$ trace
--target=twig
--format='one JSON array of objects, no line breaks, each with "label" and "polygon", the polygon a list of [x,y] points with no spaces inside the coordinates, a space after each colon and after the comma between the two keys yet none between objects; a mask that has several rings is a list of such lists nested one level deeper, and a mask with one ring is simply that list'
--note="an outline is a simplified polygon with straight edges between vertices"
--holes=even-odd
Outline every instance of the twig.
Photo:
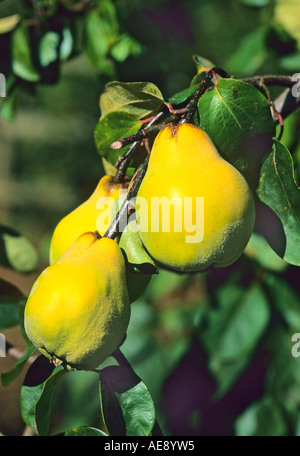
[{"label": "twig", "polygon": [[[124,154],[120,156],[115,166],[116,166],[117,170],[115,177],[115,181],[118,182],[123,182],[128,167],[133,156],[141,142],[141,141],[136,140]],[[151,129],[156,122],[163,116],[164,112],[160,111],[156,116],[154,116],[142,131],[146,131]]]},{"label": "twig", "polygon": [[262,85],[271,86],[275,86],[290,87],[294,86],[296,81],[294,81],[292,76],[282,75],[259,75],[250,77],[242,78],[236,78],[238,79],[245,82],[249,83],[258,87],[261,87]]},{"label": "twig", "polygon": [[[150,136],[150,134],[156,131],[158,131],[164,127],[166,123],[166,121],[156,125],[152,123],[151,123],[148,128],[145,128],[140,130],[136,133],[127,137],[123,138],[120,139],[111,144],[111,148],[116,150],[120,149],[125,146],[131,144],[135,142],[139,142],[146,138],[146,137]],[[176,114],[171,116],[167,118],[167,123],[177,120],[178,120]],[[162,110],[159,114],[159,117],[164,114]]]},{"label": "twig", "polygon": [[[122,205],[116,216],[110,225],[103,237],[114,239],[121,233],[120,229],[120,225],[125,226],[127,225],[127,220],[129,205],[131,201],[137,194],[138,190],[145,175],[148,166],[149,156],[148,154],[143,164],[136,172],[132,179],[125,199]],[[125,217],[125,223],[123,223]]]}]

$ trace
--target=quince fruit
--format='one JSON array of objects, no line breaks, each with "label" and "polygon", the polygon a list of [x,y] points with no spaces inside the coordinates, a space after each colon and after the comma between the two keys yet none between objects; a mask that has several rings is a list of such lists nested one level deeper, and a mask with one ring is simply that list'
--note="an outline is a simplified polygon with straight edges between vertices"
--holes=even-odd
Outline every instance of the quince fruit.
[{"label": "quince fruit", "polygon": [[[111,222],[111,209],[116,199],[128,185],[128,183],[115,183],[113,176],[106,175],[100,179],[96,188],[90,197],[84,202],[70,213],[65,216],[58,224],[55,229],[51,240],[50,249],[50,264],[57,262],[63,254],[79,236],[86,232],[99,230],[100,236],[104,235]],[[98,217],[101,217],[101,227],[97,222]],[[102,219],[102,215],[108,215],[105,219],[105,224]]]},{"label": "quince fruit", "polygon": [[130,303],[126,283],[126,275],[124,258],[120,248],[116,242],[108,238],[101,238],[98,232],[87,232],[78,238],[57,262],[45,269],[35,282],[33,286],[25,307],[25,329],[28,336],[35,346],[46,356],[56,364],[62,363],[70,369],[93,369],[100,365],[121,344],[125,337],[130,317]]},{"label": "quince fruit", "polygon": [[255,205],[251,189],[245,179],[236,168],[222,158],[208,135],[195,125],[188,123],[177,125],[167,125],[158,133],[153,145],[146,174],[141,184],[136,200],[137,220],[142,241],[147,251],[160,266],[181,272],[193,272],[202,271],[211,266],[220,267],[228,266],[238,259],[246,247],[254,227],[255,217]]}]

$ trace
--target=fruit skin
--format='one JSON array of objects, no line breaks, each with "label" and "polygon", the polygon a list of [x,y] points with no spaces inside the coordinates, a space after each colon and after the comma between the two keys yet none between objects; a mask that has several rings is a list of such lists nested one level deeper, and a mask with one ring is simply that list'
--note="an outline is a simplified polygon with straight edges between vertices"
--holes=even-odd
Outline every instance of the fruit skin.
[{"label": "fruit skin", "polygon": [[50,248],[50,264],[57,262],[63,254],[79,236],[86,232],[98,230],[102,236],[103,236],[111,220],[108,216],[107,224],[101,227],[97,226],[97,219],[101,212],[101,208],[97,208],[97,201],[103,197],[109,197],[113,199],[104,201],[110,204],[110,208],[103,207],[108,214],[111,214],[111,208],[115,200],[119,195],[121,190],[126,188],[128,184],[119,183],[115,183],[113,176],[105,175],[100,180],[96,188],[90,197],[83,203],[62,219],[55,228],[51,241]]},{"label": "fruit skin", "polygon": [[72,369],[93,369],[100,365],[121,343],[126,333],[130,317],[130,303],[126,285],[124,257],[117,243],[107,238],[99,238],[99,234],[88,232],[81,236],[65,253],[58,262],[45,269],[34,284],[25,307],[25,329],[28,336],[38,349],[51,360],[56,362],[61,361],[68,367]]},{"label": "fruit skin", "polygon": [[[254,227],[255,217],[255,208],[253,196],[250,187],[242,175],[230,164],[221,157],[208,135],[202,130],[194,125],[188,123],[184,123],[178,126],[166,125],[156,137],[152,150],[147,171],[138,193],[138,198],[145,198],[149,206],[142,205],[137,210],[137,217],[141,238],[149,254],[161,265],[180,272],[192,272],[203,271],[212,265],[216,267],[224,267],[230,265],[239,258],[247,244]],[[145,220],[151,220],[151,197],[167,197],[171,199],[176,196],[183,205],[183,197],[204,197],[204,217],[198,219],[196,226],[203,223],[204,231],[202,240],[198,242],[187,243],[185,238],[192,234],[184,229],[180,232],[174,231],[174,213],[171,212],[170,232],[163,232],[161,220],[157,232],[151,231],[151,226],[145,231]],[[195,210],[193,216],[193,225],[196,220]]]}]

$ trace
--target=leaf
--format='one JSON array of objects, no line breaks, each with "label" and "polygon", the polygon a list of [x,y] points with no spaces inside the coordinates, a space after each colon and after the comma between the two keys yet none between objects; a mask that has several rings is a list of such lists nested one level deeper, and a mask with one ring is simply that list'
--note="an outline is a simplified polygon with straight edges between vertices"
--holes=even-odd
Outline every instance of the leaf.
[{"label": "leaf", "polygon": [[117,41],[114,45],[111,50],[111,54],[113,58],[119,62],[123,62],[130,56],[137,56],[141,54],[142,50],[142,46],[132,37],[125,33],[119,37]]},{"label": "leaf", "polygon": [[155,111],[160,108],[163,103],[163,96],[158,88],[151,82],[127,82],[112,81],[105,86],[105,90],[100,97],[100,109],[102,118],[113,111],[120,111],[129,113],[136,116],[140,119],[151,115]]},{"label": "leaf", "polygon": [[68,59],[71,56],[73,48],[73,38],[71,30],[69,28],[65,27],[62,32],[62,40],[60,44],[59,52],[59,56],[60,60],[64,61]]},{"label": "leaf", "polygon": [[12,299],[8,297],[0,296],[0,331],[6,328],[8,328],[18,324],[19,322],[19,314],[18,303],[17,303]]},{"label": "leaf", "polygon": [[23,5],[21,0],[2,0],[0,3],[0,18],[5,18],[15,14],[21,14],[23,11],[24,6]]},{"label": "leaf", "polygon": [[262,335],[268,323],[270,315],[267,300],[261,288],[257,285],[253,285],[244,292],[241,302],[238,302],[230,318],[220,337],[218,349],[218,356],[223,360],[232,360],[245,354],[252,350],[256,345],[259,339]]},{"label": "leaf", "polygon": [[261,67],[268,56],[268,51],[266,43],[266,38],[268,29],[264,25],[254,30],[242,38],[235,51],[229,59],[227,63],[226,68],[229,73],[239,77],[248,76],[255,73]]},{"label": "leaf", "polygon": [[35,67],[34,66],[32,57],[31,52],[31,47],[29,35],[28,30],[22,22],[14,31],[12,35],[12,66],[14,74],[24,80],[31,82],[36,82],[40,80],[40,76]]},{"label": "leaf", "polygon": [[287,283],[287,281],[276,275],[270,273],[265,276],[264,281],[265,285],[266,285],[273,304],[277,310],[282,316],[288,326],[291,330],[298,331],[300,327],[300,298],[296,291]]},{"label": "leaf", "polygon": [[268,141],[262,144],[265,134],[269,139],[274,132],[275,125],[272,118],[268,102],[261,92],[253,86],[249,84],[238,80],[225,79],[221,79],[213,90],[204,94],[200,99],[198,105],[198,110],[200,117],[200,127],[204,129],[212,139],[216,146],[220,148],[222,154],[230,161],[237,161],[243,159],[251,162],[258,158],[261,160],[261,156],[257,157],[257,150],[262,148],[262,152],[266,153],[265,147],[269,151]]},{"label": "leaf", "polygon": [[107,434],[100,430],[92,427],[84,426],[78,426],[78,427],[71,429],[65,432],[64,436],[70,437],[71,436],[107,436]]},{"label": "leaf", "polygon": [[50,421],[50,416],[52,399],[56,388],[59,381],[62,376],[67,372],[62,366],[58,366],[53,372],[49,378],[44,382],[42,391],[40,396],[36,404],[35,410],[36,420],[36,424],[39,435],[43,436],[47,435],[49,427]]},{"label": "leaf", "polygon": [[111,48],[117,40],[119,35],[119,30],[115,7],[110,1],[106,0],[98,3],[97,8],[93,10],[87,15],[84,29],[83,40],[83,46],[85,54],[96,69],[102,74],[110,76],[114,75],[114,69],[113,62],[108,59],[109,53]]},{"label": "leaf", "polygon": [[212,68],[216,66],[214,63],[207,59],[198,55],[193,55],[193,60],[196,65],[197,70],[197,74],[193,77],[191,84],[191,86],[198,84],[203,80],[204,74],[207,70]]},{"label": "leaf", "polygon": [[2,18],[0,18],[0,34],[8,33],[14,29],[20,21],[21,20],[21,16],[19,14],[15,14],[8,17]]},{"label": "leaf", "polygon": [[236,435],[239,436],[283,436],[288,434],[288,426],[281,408],[271,396],[264,396],[263,398],[251,404],[238,418],[235,423]]},{"label": "leaf", "polygon": [[9,371],[4,372],[0,374],[1,376],[1,382],[4,387],[9,385],[19,376],[22,371],[28,360],[37,350],[32,344],[28,344],[25,354],[21,357]]},{"label": "leaf", "polygon": [[0,225],[0,264],[11,267],[17,271],[25,273],[36,270],[38,263],[38,256],[36,251],[32,244],[16,230],[2,225]]},{"label": "leaf", "polygon": [[288,263],[298,266],[300,265],[300,190],[294,179],[294,169],[293,160],[287,148],[277,140],[274,140],[273,149],[262,165],[259,184],[257,191],[260,200],[275,212],[282,224],[286,239],[285,252],[279,255]]},{"label": "leaf", "polygon": [[199,84],[195,84],[175,94],[168,99],[168,102],[172,104],[173,105],[178,105],[184,102],[193,95],[196,90],[199,86]]},{"label": "leaf", "polygon": [[146,386],[139,378],[126,368],[119,366],[110,366],[101,370],[100,377],[100,381],[102,386],[113,393],[118,402],[123,417],[126,436],[146,436],[150,434],[155,423],[155,410],[152,398]]},{"label": "leaf", "polygon": [[39,53],[40,63],[42,67],[47,67],[52,63],[58,60],[59,56],[59,46],[61,38],[59,34],[50,30],[49,32],[45,33],[41,39],[39,43]]},{"label": "leaf", "polygon": [[274,271],[283,272],[289,265],[278,255],[274,251],[263,236],[257,233],[253,232],[247,245],[244,251],[245,255],[254,260],[261,266],[269,270]]},{"label": "leaf", "polygon": [[287,31],[297,39],[298,43],[300,42],[299,17],[300,11],[300,6],[298,0],[277,0],[274,6],[274,20],[284,26]]},{"label": "leaf", "polygon": [[[147,274],[157,274],[158,270],[153,260],[145,250],[138,231],[138,227],[136,221],[135,212],[128,217],[121,221],[119,225],[119,229],[121,233],[119,244],[125,255],[127,264],[131,270]],[[117,198],[112,207],[111,219],[114,220],[123,203],[126,198],[126,193]],[[123,222],[124,226],[121,226]]]},{"label": "leaf", "polygon": [[250,361],[255,349],[267,326],[270,317],[270,313],[266,297],[262,290],[258,285],[254,284],[247,289],[236,283],[232,282],[228,282],[217,289],[215,296],[216,303],[215,308],[209,306],[206,317],[206,324],[204,328],[200,327],[199,334],[200,338],[206,349],[210,358],[210,370],[218,381],[219,387],[216,396],[222,395],[230,388],[237,378],[240,373],[245,369]]},{"label": "leaf", "polygon": [[266,378],[266,384],[265,388],[266,392],[272,395],[278,403],[280,403],[289,414],[299,413],[300,395],[300,380],[299,357],[295,357],[294,352],[295,348],[299,354],[299,342],[293,339],[293,330],[287,329],[282,326],[277,325],[271,332],[266,342],[266,346],[270,354],[270,360],[268,364],[268,370]]},{"label": "leaf", "polygon": [[141,128],[137,117],[133,114],[127,112],[119,111],[117,112],[110,112],[99,120],[94,132],[94,138],[96,147],[99,154],[114,165],[118,159],[119,155],[125,152],[129,146],[125,147],[120,150],[115,150],[110,147],[112,143],[124,137],[130,136],[135,133]]},{"label": "leaf", "polygon": [[[36,425],[38,433],[41,437],[47,435],[49,427],[52,399],[59,380],[67,371],[61,366],[56,367],[53,369],[48,360],[47,362],[52,372],[46,380],[39,384],[29,385],[26,384],[26,377],[20,392],[22,416],[26,424],[31,427]],[[35,362],[40,362],[39,357]],[[41,357],[42,361],[43,357]]]}]

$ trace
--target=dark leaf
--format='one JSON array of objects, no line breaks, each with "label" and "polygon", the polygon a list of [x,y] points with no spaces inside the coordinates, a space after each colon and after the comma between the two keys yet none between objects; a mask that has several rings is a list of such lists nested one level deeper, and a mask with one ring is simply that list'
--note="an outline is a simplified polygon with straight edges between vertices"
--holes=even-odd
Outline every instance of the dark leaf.
[{"label": "dark leaf", "polygon": [[288,263],[298,266],[300,265],[300,190],[294,178],[294,169],[293,160],[287,148],[277,140],[274,140],[273,149],[263,164],[257,193],[261,201],[274,211],[279,218],[282,224],[286,238],[286,242],[284,254],[277,252]]},{"label": "dark leaf", "polygon": [[17,271],[26,273],[35,270],[38,264],[38,258],[36,250],[28,240],[17,231],[6,226],[0,225],[0,264],[11,267]]},{"label": "dark leaf", "polygon": [[[228,161],[237,162],[243,159],[243,150],[257,138],[261,141],[263,135],[272,136],[275,130],[275,125],[272,118],[268,102],[261,92],[251,85],[242,81],[229,79],[221,79],[213,90],[204,94],[200,99],[198,105],[198,110],[200,117],[200,127],[205,130]],[[251,156],[246,158],[247,163],[251,160],[261,159],[261,156],[257,157],[257,150],[252,146]]]},{"label": "dark leaf", "polygon": [[84,426],[79,426],[76,428],[70,429],[67,431],[66,431],[64,435],[68,437],[71,436],[71,437],[76,436],[107,436],[107,434],[100,430],[92,427]]}]

